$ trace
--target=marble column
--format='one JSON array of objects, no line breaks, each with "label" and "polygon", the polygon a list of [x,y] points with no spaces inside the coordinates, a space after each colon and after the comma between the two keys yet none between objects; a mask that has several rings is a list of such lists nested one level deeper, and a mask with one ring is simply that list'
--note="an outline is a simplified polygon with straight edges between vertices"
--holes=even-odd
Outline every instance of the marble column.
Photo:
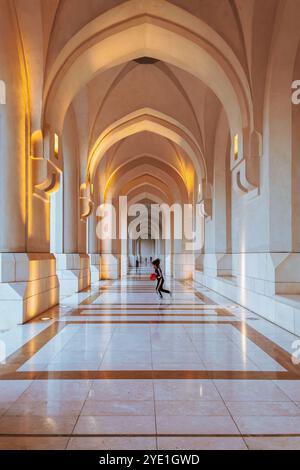
[{"label": "marble column", "polygon": [[62,142],[64,163],[63,184],[63,248],[61,253],[55,253],[57,264],[57,273],[60,284],[60,294],[63,296],[79,292],[87,288],[91,284],[90,258],[87,252],[87,219],[82,220],[80,212],[80,180],[78,160],[78,150],[76,144],[76,128],[74,120],[69,113],[64,126]]},{"label": "marble column", "polygon": [[97,225],[97,216],[96,214],[99,203],[98,186],[94,184],[94,195],[93,193],[94,201],[94,206],[90,217],[88,221],[88,251],[90,259],[91,279],[91,283],[98,282],[101,278],[101,264],[100,245],[100,241],[98,238],[96,229]]},{"label": "marble column", "polygon": [[[100,240],[101,252],[101,279],[105,280],[112,279],[118,279],[119,275],[120,263],[120,257],[119,240],[117,239],[118,233],[118,205],[117,201],[115,201],[108,197],[106,200],[106,205],[110,205],[115,208],[111,214],[112,217],[109,229],[110,233],[108,233],[106,237]],[[108,211],[110,206],[106,206],[104,210],[98,212],[99,220],[98,224],[101,224],[102,216],[107,217]]]},{"label": "marble column", "polygon": [[[54,305],[58,302],[58,283],[55,270],[55,259],[49,252],[49,221],[42,217],[39,225],[32,225],[33,216],[32,211],[36,204],[37,198],[33,199],[33,157],[29,132],[30,125],[28,112],[29,106],[29,98],[27,94],[27,86],[18,54],[16,27],[10,8],[2,8],[0,18],[0,76],[2,91],[0,105],[0,160],[1,164],[0,179],[0,221],[1,225],[0,236],[0,330],[25,322]],[[42,197],[41,204],[49,216],[49,197],[41,188]],[[31,242],[36,239],[36,244]]]}]

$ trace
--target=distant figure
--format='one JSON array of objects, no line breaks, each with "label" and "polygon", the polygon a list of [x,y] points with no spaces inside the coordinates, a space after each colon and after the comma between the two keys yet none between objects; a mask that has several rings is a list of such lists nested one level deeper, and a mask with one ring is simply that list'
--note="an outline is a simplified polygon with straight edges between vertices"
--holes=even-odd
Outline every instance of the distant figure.
[{"label": "distant figure", "polygon": [[152,260],[153,260],[152,256],[150,256],[150,262],[152,265]]},{"label": "distant figure", "polygon": [[167,293],[171,296],[171,292],[168,290],[163,288],[164,284],[164,279],[162,270],[160,266],[160,259],[156,258],[152,263],[152,264],[154,268],[157,280],[156,291],[160,296],[160,298],[163,298],[162,293],[162,292]]},{"label": "distant figure", "polygon": [[139,261],[137,256],[136,261],[136,274],[138,271],[139,265]]},{"label": "distant figure", "polygon": [[148,261],[146,256],[145,259],[145,265],[147,265],[147,261]]}]

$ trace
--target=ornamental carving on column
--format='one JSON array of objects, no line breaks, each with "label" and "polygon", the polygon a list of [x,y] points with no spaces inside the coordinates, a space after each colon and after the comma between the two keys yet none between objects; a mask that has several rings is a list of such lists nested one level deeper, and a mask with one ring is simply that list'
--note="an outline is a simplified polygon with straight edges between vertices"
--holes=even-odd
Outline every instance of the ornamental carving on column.
[{"label": "ornamental carving on column", "polygon": [[35,131],[31,137],[31,174],[33,195],[48,202],[49,198],[49,194],[58,190],[60,186],[60,178],[63,168],[61,149],[59,138],[54,132],[48,129],[44,136],[41,130]]},{"label": "ornamental carving on column", "polygon": [[84,220],[88,218],[91,214],[93,210],[94,205],[93,200],[93,185],[87,179],[87,182],[80,185],[80,216],[81,220]]},{"label": "ornamental carving on column", "polygon": [[244,130],[242,142],[238,149],[237,153],[233,150],[231,158],[231,166],[233,186],[235,190],[243,195],[248,195],[248,197],[255,197],[259,195],[260,179],[260,159],[262,155],[262,135],[256,131],[252,131],[251,134],[246,130]]},{"label": "ornamental carving on column", "polygon": [[201,193],[199,196],[199,200],[198,204],[200,204],[201,208],[202,214],[205,218],[210,219],[212,216],[212,204],[211,187],[210,182],[209,184],[205,178],[202,182],[201,187]]}]

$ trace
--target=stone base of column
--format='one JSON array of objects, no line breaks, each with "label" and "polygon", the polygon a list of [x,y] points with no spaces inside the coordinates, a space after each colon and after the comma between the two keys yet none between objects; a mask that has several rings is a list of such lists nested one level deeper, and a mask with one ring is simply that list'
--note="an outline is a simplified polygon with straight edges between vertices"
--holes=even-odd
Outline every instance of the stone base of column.
[{"label": "stone base of column", "polygon": [[136,265],[136,256],[134,255],[130,255],[132,254],[128,255],[128,259],[129,267],[135,267]]},{"label": "stone base of column", "polygon": [[59,298],[59,285],[56,273],[56,260],[53,254],[47,253],[0,253],[0,329],[10,328],[18,324],[25,323],[41,313],[58,304]]},{"label": "stone base of column", "polygon": [[93,283],[98,282],[101,278],[101,258],[100,254],[89,254],[90,260],[91,279],[91,283]]},{"label": "stone base of column", "polygon": [[204,271],[195,270],[194,277],[196,281],[267,319],[296,334],[300,335],[300,253],[236,253],[231,255],[209,254],[204,254]]},{"label": "stone base of column", "polygon": [[129,264],[128,258],[127,254],[125,255],[120,255],[119,259],[120,261],[120,276],[121,278],[125,278],[127,277]]},{"label": "stone base of column", "polygon": [[173,257],[173,275],[174,279],[179,280],[183,280],[192,279],[193,273],[194,272],[195,260],[194,254],[174,254]]},{"label": "stone base of column", "polygon": [[162,256],[159,258],[161,261],[161,266],[165,267],[164,268],[164,274],[167,276],[172,276],[173,272],[172,270],[173,266],[173,264],[172,255],[170,254]]},{"label": "stone base of column", "polygon": [[224,276],[232,276],[232,255],[224,253],[213,253],[211,254],[205,254],[203,261],[203,269],[206,275],[211,277]]},{"label": "stone base of column", "polygon": [[195,264],[194,269],[203,272],[204,266],[204,254],[200,253],[195,255]]},{"label": "stone base of column", "polygon": [[64,296],[79,292],[90,286],[91,282],[90,261],[89,255],[83,254],[73,253],[75,254],[55,254],[57,265],[57,275],[59,280],[60,286],[60,295]]},{"label": "stone base of column", "polygon": [[246,253],[224,254],[215,253],[217,254],[204,254],[204,274],[211,278],[215,277],[234,278],[236,284],[242,288],[249,290],[256,290],[261,293],[269,295],[295,295],[300,294],[300,253]]},{"label": "stone base of column", "polygon": [[110,254],[102,254],[101,257],[101,279],[104,280],[111,280],[118,279],[119,277],[119,259],[117,256]]}]

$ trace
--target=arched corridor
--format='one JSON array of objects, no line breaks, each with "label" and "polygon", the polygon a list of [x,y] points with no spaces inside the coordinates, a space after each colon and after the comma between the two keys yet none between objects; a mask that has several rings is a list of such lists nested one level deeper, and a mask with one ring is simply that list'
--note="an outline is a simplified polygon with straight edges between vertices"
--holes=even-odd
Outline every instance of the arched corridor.
[{"label": "arched corridor", "polygon": [[[300,104],[293,98],[300,76],[300,7],[297,0],[188,0],[0,0],[0,448],[57,449],[229,449],[300,448],[300,234],[299,167]],[[153,260],[160,258],[161,271],[153,282]],[[163,278],[172,295],[155,289]]]}]

